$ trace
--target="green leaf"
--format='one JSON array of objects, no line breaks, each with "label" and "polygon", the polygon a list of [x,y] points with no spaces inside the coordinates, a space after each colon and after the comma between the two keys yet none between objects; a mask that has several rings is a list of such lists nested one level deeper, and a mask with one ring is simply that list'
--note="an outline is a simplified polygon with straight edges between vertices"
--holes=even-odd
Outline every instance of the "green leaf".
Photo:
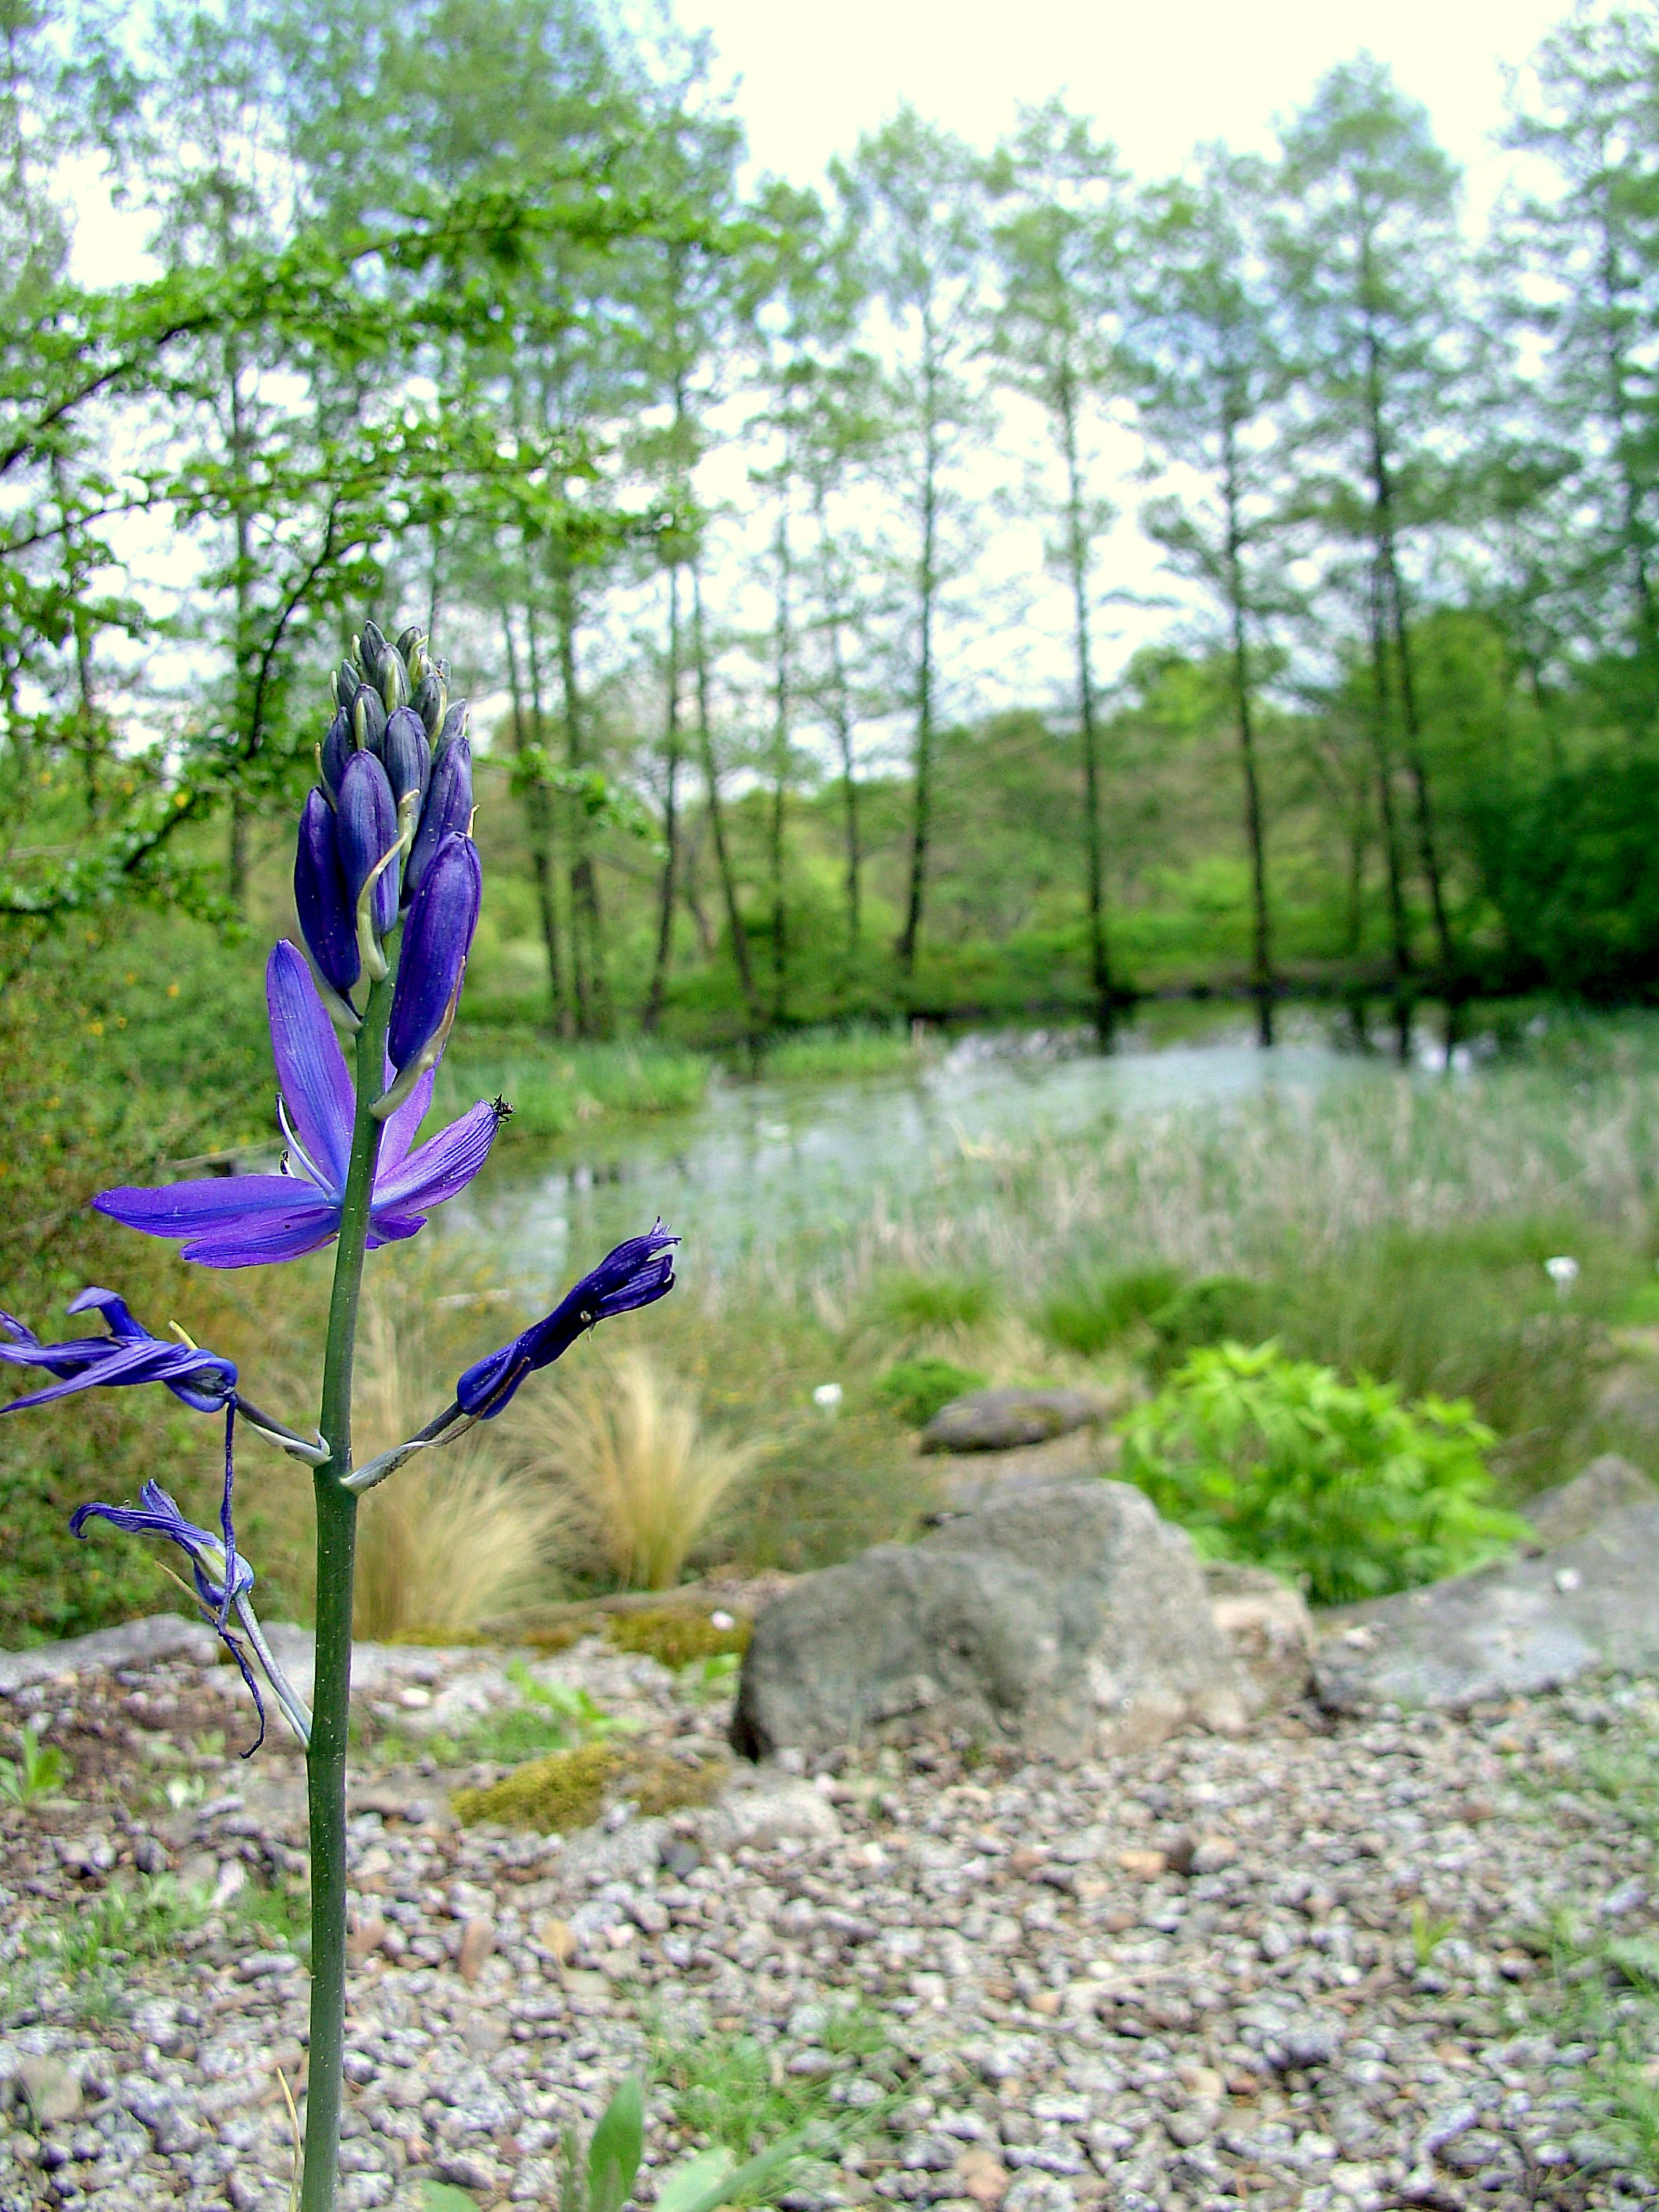
[{"label": "green leaf", "polygon": [[716,2145],[671,2170],[659,2186],[655,2212],[701,2212],[712,2203],[717,2204],[726,2201],[727,2185],[735,2166],[735,2156],[726,2145]]},{"label": "green leaf", "polygon": [[619,2212],[629,2196],[642,2153],[644,2128],[644,2086],[639,2076],[629,2076],[616,2092],[595,2126],[587,2154],[588,2212]]},{"label": "green leaf", "polygon": [[477,2212],[477,2200],[470,2194],[456,2186],[428,2179],[421,2184],[423,2212]]}]

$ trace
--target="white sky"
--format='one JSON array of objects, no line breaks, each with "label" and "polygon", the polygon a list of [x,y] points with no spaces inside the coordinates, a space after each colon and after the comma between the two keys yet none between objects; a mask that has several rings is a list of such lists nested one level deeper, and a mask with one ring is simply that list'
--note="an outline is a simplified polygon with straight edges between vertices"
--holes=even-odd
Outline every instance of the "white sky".
[{"label": "white sky", "polygon": [[1239,149],[1267,150],[1273,118],[1303,104],[1326,69],[1365,47],[1392,65],[1402,87],[1427,105],[1443,144],[1471,171],[1472,198],[1486,202],[1497,167],[1488,140],[1503,118],[1503,62],[1517,66],[1566,10],[1564,0],[835,0],[827,7],[778,5],[778,0],[678,0],[681,21],[711,31],[725,75],[741,79],[737,100],[757,161],[804,185],[907,97],[926,115],[986,147],[1007,130],[1018,102],[1040,100],[1060,90],[1116,143],[1130,167],[1146,176],[1176,168],[1197,140],[1220,137]]}]

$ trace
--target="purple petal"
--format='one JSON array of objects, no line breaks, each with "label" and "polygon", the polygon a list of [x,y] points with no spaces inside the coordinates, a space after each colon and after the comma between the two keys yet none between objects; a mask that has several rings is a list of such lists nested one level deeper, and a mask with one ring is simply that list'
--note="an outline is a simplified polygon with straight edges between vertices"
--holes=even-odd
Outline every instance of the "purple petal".
[{"label": "purple petal", "polygon": [[[386,1181],[404,1162],[431,1103],[435,1079],[435,1068],[423,1073],[405,1101],[387,1118],[383,1129],[377,1167],[377,1185]],[[386,1067],[385,1085],[389,1089],[396,1074],[388,1059]]]},{"label": "purple petal", "polygon": [[470,745],[464,734],[458,733],[446,744],[441,743],[434,762],[423,811],[405,868],[405,896],[417,890],[445,838],[451,834],[468,834],[473,811],[472,768]]},{"label": "purple petal", "polygon": [[[337,833],[349,896],[355,914],[360,894],[384,857],[396,847],[398,836],[396,804],[385,769],[372,752],[355,754],[343,775],[337,813]],[[384,936],[397,918],[399,889],[399,868],[394,860],[377,874],[370,906],[376,932]]]},{"label": "purple petal", "polygon": [[342,996],[347,995],[360,978],[361,956],[339,854],[333,809],[321,790],[313,787],[302,810],[297,836],[294,878],[295,908],[303,939],[327,983]]},{"label": "purple petal", "polygon": [[198,1237],[182,1247],[181,1256],[199,1264],[226,1268],[266,1264],[296,1258],[327,1244],[339,1231],[341,1207],[320,1198],[307,1207],[298,1208],[281,1220],[250,1220],[226,1225]]},{"label": "purple petal", "polygon": [[151,1335],[136,1320],[124,1299],[110,1291],[94,1285],[82,1290],[64,1309],[69,1315],[76,1316],[84,1311],[97,1310],[102,1314],[112,1334],[118,1338],[133,1339]]},{"label": "purple petal", "polygon": [[483,1101],[465,1115],[445,1128],[409,1156],[398,1170],[384,1180],[376,1177],[374,1212],[404,1213],[427,1210],[454,1196],[471,1181],[485,1162],[499,1123],[494,1105]]},{"label": "purple petal", "polygon": [[333,1196],[343,1193],[348,1169],[355,1109],[353,1086],[336,1033],[302,956],[294,945],[283,939],[272,948],[267,968],[267,996],[272,1045],[282,1091],[297,1139]]},{"label": "purple petal", "polygon": [[409,1239],[417,1234],[426,1224],[426,1215],[405,1216],[377,1213],[372,1216],[367,1243],[368,1249],[378,1249],[386,1244]]},{"label": "purple petal", "polygon": [[452,1019],[454,1001],[478,919],[482,887],[481,866],[471,839],[453,834],[444,840],[413,902],[405,927],[387,1034],[387,1055],[399,1070],[416,1060]]},{"label": "purple petal", "polygon": [[155,1236],[182,1237],[244,1220],[291,1215],[319,1203],[319,1193],[307,1181],[278,1174],[191,1180],[159,1187],[118,1187],[101,1193],[92,1201],[94,1209],[129,1227]]}]

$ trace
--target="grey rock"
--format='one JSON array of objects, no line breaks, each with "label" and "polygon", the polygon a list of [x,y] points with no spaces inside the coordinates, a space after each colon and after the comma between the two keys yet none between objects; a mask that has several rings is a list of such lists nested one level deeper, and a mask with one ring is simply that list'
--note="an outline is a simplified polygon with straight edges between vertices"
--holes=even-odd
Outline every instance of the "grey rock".
[{"label": "grey rock", "polygon": [[1632,1505],[1659,1502],[1659,1492],[1646,1474],[1622,1455],[1609,1452],[1595,1458],[1577,1478],[1539,1493],[1525,1503],[1522,1510],[1546,1550],[1576,1540],[1610,1514]]},{"label": "grey rock", "polygon": [[738,1769],[715,1803],[696,1815],[696,1832],[708,1851],[730,1851],[744,1844],[769,1850],[785,1841],[838,1839],[842,1829],[832,1808],[823,1795],[807,1781],[765,1766],[757,1771]]},{"label": "grey rock", "polygon": [[57,2124],[73,2118],[82,2110],[82,2094],[79,2080],[61,2058],[51,2054],[26,2057],[17,2069],[16,2078],[35,2122],[41,2125]]},{"label": "grey rock", "polygon": [[1249,1718],[1297,1701],[1309,1689],[1316,1637],[1312,1616],[1301,1592],[1266,1569],[1224,1561],[1209,1561],[1202,1567],[1213,1619],[1231,1654]]},{"label": "grey rock", "polygon": [[1193,1720],[1229,1732],[1241,1726],[1246,1711],[1236,1669],[1206,1602],[1204,1583],[1186,1534],[1161,1521],[1143,1493],[1123,1484],[1095,1481],[1026,1492],[949,1522],[915,1546],[881,1545],[848,1564],[800,1578],[760,1617],[744,1667],[732,1732],[733,1746],[749,1758],[766,1758],[789,1746],[810,1752],[884,1735],[906,1740],[956,1727],[1072,1761],[1149,1742]]},{"label": "grey rock", "polygon": [[19,1689],[72,1672],[112,1671],[118,1668],[146,1666],[167,1659],[183,1658],[204,1665],[214,1662],[219,1647],[216,1635],[204,1623],[170,1613],[149,1617],[83,1636],[21,1650],[0,1653],[0,1695],[14,1695]]},{"label": "grey rock", "polygon": [[1498,1562],[1477,1572],[1354,1607],[1327,1618],[1314,1660],[1315,1687],[1322,1704],[1340,1712],[1390,1702],[1402,1706],[1456,1708],[1492,1698],[1540,1692],[1601,1665],[1643,1669],[1659,1666],[1659,1498],[1607,1514],[1578,1540],[1542,1555]]},{"label": "grey rock", "polygon": [[946,1403],[921,1431],[918,1448],[924,1452],[1003,1451],[1037,1444],[1098,1421],[1109,1409],[1109,1401],[1092,1392],[1069,1389],[1038,1389],[1005,1388],[975,1391]]}]

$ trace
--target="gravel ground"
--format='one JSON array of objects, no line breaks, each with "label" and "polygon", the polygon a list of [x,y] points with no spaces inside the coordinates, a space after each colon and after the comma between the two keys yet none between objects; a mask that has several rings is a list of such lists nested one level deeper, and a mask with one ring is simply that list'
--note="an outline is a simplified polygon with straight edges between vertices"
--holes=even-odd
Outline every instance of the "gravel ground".
[{"label": "gravel ground", "polygon": [[[756,2038],[769,2085],[814,2092],[846,2132],[785,2200],[793,2212],[882,2199],[972,2212],[1288,2205],[1364,2212],[1389,2204],[1620,2206],[1656,2196],[1597,2117],[1609,2021],[1659,2018],[1650,1750],[1659,1732],[1659,1686],[1622,1680],[1473,1713],[1334,1722],[1301,1706],[1231,1741],[1192,1733],[1127,1757],[1065,1770],[943,1744],[872,1752],[653,1821],[621,1808],[571,1840],[457,1827],[446,1796],[454,1774],[384,1738],[516,1698],[497,1655],[403,1652],[365,1670],[369,1744],[352,1801],[356,1896],[344,2206],[418,2208],[423,2176],[450,2180],[485,2204],[556,2204],[558,2141],[656,2047],[648,2161],[671,2160],[702,2139],[676,2122],[674,2081],[686,2053]],[[75,1803],[0,1814],[0,2207],[182,2205],[282,2212],[291,2136],[277,2071],[301,2075],[306,1976],[276,1907],[304,1859],[299,1760],[276,1747],[245,1768],[233,1756],[245,1718],[231,1670],[178,1661],[37,1684],[0,1703],[0,1718],[35,1717],[72,1761]],[[687,1693],[665,1668],[587,1640],[532,1672],[579,1686],[670,1751],[705,1757],[730,1708]],[[1650,1964],[1653,1984],[1590,1966],[1604,2025],[1588,2034],[1534,1931],[1565,1915],[1582,1940]],[[198,1900],[152,1957],[131,1956],[106,1893],[168,1875]]]}]

